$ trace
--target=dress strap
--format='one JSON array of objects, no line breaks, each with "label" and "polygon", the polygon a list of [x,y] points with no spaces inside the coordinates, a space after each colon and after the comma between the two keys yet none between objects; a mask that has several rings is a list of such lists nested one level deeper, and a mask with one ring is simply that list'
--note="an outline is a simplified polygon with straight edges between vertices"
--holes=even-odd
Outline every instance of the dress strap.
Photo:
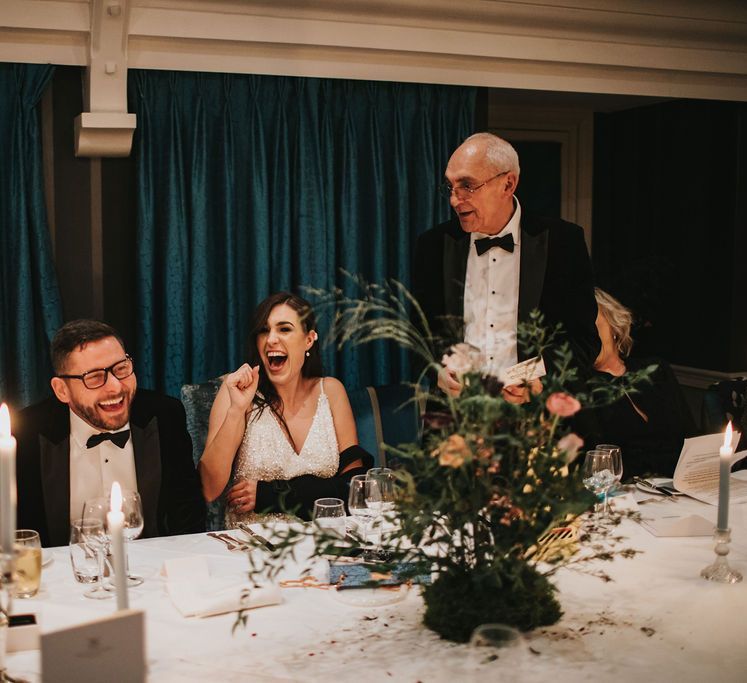
[{"label": "dress strap", "polygon": [[319,384],[320,388],[320,395],[325,395],[324,388],[324,377],[321,377],[320,380]]}]

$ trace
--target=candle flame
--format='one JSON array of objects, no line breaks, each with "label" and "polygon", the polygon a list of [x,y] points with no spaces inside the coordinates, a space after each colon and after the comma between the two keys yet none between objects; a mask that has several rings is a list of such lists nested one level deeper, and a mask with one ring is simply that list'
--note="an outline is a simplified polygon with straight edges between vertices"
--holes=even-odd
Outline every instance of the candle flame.
[{"label": "candle flame", "polygon": [[732,425],[731,421],[729,421],[725,432],[723,448],[730,448],[731,446],[733,432]]},{"label": "candle flame", "polygon": [[114,481],[111,488],[111,512],[121,512],[122,508],[122,493],[120,484],[116,481]]},{"label": "candle flame", "polygon": [[10,416],[8,407],[6,403],[2,403],[0,407],[0,437],[7,437],[11,436],[11,431]]}]

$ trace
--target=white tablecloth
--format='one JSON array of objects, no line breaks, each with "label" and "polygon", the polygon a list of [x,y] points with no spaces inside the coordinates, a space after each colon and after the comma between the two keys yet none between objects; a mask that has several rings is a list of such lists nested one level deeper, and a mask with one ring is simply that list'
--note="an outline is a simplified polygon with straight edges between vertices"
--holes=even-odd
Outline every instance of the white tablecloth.
[{"label": "white tablecloth", "polygon": [[[241,575],[247,561],[238,553],[230,554],[221,544],[203,534],[138,541],[130,546],[131,567],[148,578],[141,587],[130,590],[131,607],[146,610],[149,681],[379,681],[384,680],[429,682],[467,680],[467,647],[443,641],[421,625],[423,603],[414,589],[404,601],[390,606],[362,608],[343,604],[333,592],[310,588],[283,588],[285,604],[251,611],[247,627],[230,634],[235,614],[198,620],[182,618],[169,600],[159,569],[165,559],[193,554],[206,556],[213,576]],[[734,585],[713,584],[700,578],[700,570],[714,559],[711,538],[656,538],[632,521],[624,521],[620,529],[627,538],[625,545],[644,552],[636,557],[598,564],[613,580],[609,582],[578,572],[563,569],[555,578],[564,615],[558,625],[527,635],[532,652],[519,680],[564,682],[654,680],[685,682],[747,681],[747,650],[743,628],[747,622],[747,581]],[[91,601],[82,596],[87,587],[74,582],[66,548],[53,549],[54,562],[44,570],[42,589],[37,598],[16,602],[16,612],[36,611],[44,633],[113,612],[114,601]],[[731,508],[733,538],[729,562],[747,576],[747,505]],[[8,655],[9,673],[38,681],[40,660],[38,651]],[[716,509],[689,499],[675,503],[664,501],[640,507],[643,515],[652,505],[691,510],[715,521]],[[284,577],[298,577],[298,567],[289,567]],[[511,673],[505,680],[518,680]]]}]

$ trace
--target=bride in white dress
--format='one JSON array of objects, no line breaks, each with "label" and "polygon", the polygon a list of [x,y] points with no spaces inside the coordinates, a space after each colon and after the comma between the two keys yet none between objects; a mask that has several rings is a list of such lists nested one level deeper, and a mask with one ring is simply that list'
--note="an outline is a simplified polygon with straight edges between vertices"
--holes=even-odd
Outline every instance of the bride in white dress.
[{"label": "bride in white dress", "polygon": [[212,407],[206,444],[199,466],[205,498],[210,502],[221,495],[230,479],[233,483],[226,493],[226,526],[255,521],[259,513],[280,513],[295,508],[299,517],[308,519],[315,499],[321,497],[347,497],[345,489],[352,475],[365,472],[372,459],[358,444],[354,418],[344,386],[333,377],[323,378],[315,321],[309,303],[296,295],[280,292],[265,299],[255,311],[249,339],[249,361],[225,378]]}]

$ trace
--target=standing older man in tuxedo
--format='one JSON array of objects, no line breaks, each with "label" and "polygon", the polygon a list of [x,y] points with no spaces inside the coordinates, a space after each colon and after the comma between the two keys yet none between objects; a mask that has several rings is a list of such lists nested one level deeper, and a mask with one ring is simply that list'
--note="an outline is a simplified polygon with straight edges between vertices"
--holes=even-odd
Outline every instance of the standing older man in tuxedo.
[{"label": "standing older man in tuxedo", "polygon": [[[422,234],[418,240],[413,271],[414,291],[432,328],[443,335],[447,318],[464,321],[463,339],[484,353],[488,368],[494,373],[521,360],[517,347],[517,323],[526,320],[533,308],[543,312],[546,325],[562,324],[565,336],[570,343],[577,364],[582,368],[591,368],[600,348],[595,322],[597,311],[594,295],[591,267],[581,227],[561,220],[542,218],[523,211],[515,195],[520,173],[518,155],[509,143],[490,133],[478,133],[466,139],[449,159],[442,188],[456,215],[450,220]],[[456,376],[444,372],[439,378],[439,387],[450,393],[459,393],[460,384]],[[504,396],[515,403],[527,400],[526,387],[513,386],[504,388]]]},{"label": "standing older man in tuxedo", "polygon": [[16,433],[17,443],[18,526],[39,530],[43,546],[67,544],[69,537],[70,520],[80,517],[85,499],[108,495],[113,481],[119,481],[122,488],[139,491],[142,500],[144,515],[144,537],[204,531],[205,525],[205,504],[201,494],[200,481],[192,459],[191,439],[187,431],[184,408],[178,400],[138,388],[132,359],[126,354],[122,339],[112,327],[98,321],[78,320],[65,324],[56,334],[50,347],[55,374],[51,381],[55,397],[20,411]]}]

